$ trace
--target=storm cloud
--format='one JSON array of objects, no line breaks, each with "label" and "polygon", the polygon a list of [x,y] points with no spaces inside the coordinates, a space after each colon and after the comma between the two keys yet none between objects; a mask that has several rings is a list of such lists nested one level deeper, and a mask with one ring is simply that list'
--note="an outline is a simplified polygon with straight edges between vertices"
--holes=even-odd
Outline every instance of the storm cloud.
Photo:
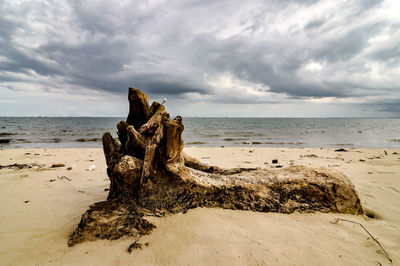
[{"label": "storm cloud", "polygon": [[143,90],[156,100],[168,97],[168,109],[184,115],[213,116],[347,116],[367,116],[398,116],[400,111],[397,105],[400,101],[400,7],[399,1],[362,0],[342,1],[234,1],[86,1],[0,1],[0,115],[122,115],[127,112],[120,104],[126,96],[127,88],[133,86]]}]

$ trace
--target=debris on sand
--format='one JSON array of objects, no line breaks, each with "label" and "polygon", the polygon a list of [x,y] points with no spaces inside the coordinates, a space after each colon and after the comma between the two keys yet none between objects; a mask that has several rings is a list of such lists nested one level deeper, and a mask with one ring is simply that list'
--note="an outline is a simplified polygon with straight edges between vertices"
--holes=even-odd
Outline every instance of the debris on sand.
[{"label": "debris on sand", "polygon": [[128,252],[131,253],[133,249],[142,249],[143,244],[142,246],[142,244],[137,242],[136,240],[135,242],[131,244],[128,248]]},{"label": "debris on sand", "polygon": [[29,168],[40,168],[44,166],[36,163],[21,164],[15,163],[14,164],[6,165],[0,165],[0,169],[4,168],[13,169],[19,170]]},{"label": "debris on sand", "polygon": [[307,154],[305,155],[301,155],[300,157],[314,158],[318,158],[318,156],[314,154]]},{"label": "debris on sand", "polygon": [[56,164],[52,164],[51,168],[53,168],[64,167],[65,165],[66,164],[58,163],[54,163]]}]

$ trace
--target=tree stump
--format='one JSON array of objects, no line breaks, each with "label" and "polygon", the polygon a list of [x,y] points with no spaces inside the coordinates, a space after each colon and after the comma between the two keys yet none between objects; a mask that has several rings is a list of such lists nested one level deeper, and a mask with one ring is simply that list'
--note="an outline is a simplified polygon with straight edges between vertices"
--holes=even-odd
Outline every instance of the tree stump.
[{"label": "tree stump", "polygon": [[171,119],[163,104],[154,101],[150,107],[147,95],[135,88],[129,88],[128,96],[130,108],[126,122],[122,121],[117,124],[118,140],[114,139],[109,133],[105,133],[102,138],[107,167],[107,173],[110,179],[110,187],[107,201],[95,203],[84,213],[78,226],[71,236],[68,244],[71,246],[86,240],[107,239],[115,239],[125,236],[138,236],[150,233],[155,226],[144,218],[150,215],[162,216],[168,213],[185,212],[189,209],[199,207],[215,207],[266,212],[291,213],[295,211],[308,212],[314,211],[353,214],[362,214],[363,210],[354,187],[346,176],[328,169],[315,169],[302,166],[292,166],[287,168],[270,170],[241,168],[225,169],[206,165],[182,152],[184,146],[182,136],[184,128],[181,116]]}]

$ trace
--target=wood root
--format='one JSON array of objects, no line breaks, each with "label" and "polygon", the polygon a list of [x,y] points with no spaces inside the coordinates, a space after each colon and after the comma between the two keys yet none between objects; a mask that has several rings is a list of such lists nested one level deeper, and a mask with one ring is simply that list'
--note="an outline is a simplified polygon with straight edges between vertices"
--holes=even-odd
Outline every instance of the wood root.
[{"label": "wood root", "polygon": [[352,184],[346,176],[328,169],[316,169],[300,166],[271,170],[238,168],[226,169],[207,165],[181,151],[184,146],[182,135],[184,128],[181,116],[171,119],[164,106],[156,102],[149,106],[147,95],[136,89],[130,87],[128,95],[130,110],[127,120],[117,123],[119,141],[113,138],[110,133],[105,133],[102,138],[107,167],[107,173],[110,179],[110,187],[107,201],[96,203],[83,215],[81,221],[69,241],[70,246],[85,240],[106,239],[115,239],[125,236],[138,236],[149,233],[156,227],[144,218],[149,215],[162,216],[168,213],[185,212],[190,209],[198,207],[215,207],[266,212],[290,213],[295,211],[310,212],[316,211],[355,214],[363,214],[359,198]]}]

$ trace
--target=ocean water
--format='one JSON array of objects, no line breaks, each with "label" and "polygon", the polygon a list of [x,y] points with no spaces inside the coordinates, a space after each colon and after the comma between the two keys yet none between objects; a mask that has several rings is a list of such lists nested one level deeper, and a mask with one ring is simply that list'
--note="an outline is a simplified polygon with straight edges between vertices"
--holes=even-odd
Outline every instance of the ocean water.
[{"label": "ocean water", "polygon": [[[400,119],[352,118],[198,118],[188,117],[183,119],[184,127],[183,138],[186,146],[226,146],[283,147],[349,147],[384,148],[400,148]],[[57,148],[102,147],[101,138],[104,132],[109,132],[116,138],[116,124],[126,118],[120,117],[0,117],[0,146],[4,148]]]}]

